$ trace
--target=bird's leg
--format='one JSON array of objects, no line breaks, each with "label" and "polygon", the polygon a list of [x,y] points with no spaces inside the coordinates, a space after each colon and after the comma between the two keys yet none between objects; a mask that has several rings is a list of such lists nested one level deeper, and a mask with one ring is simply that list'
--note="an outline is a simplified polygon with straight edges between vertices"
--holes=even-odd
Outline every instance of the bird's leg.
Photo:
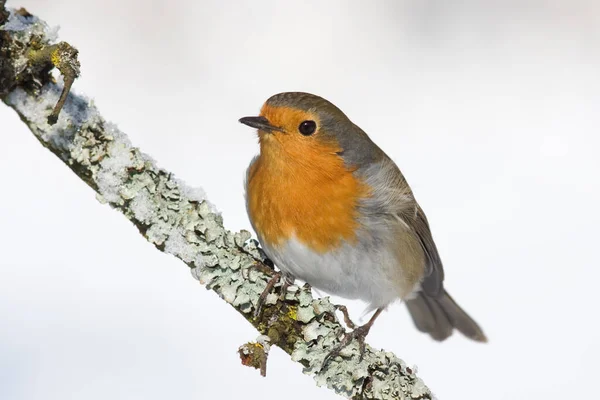
[{"label": "bird's leg", "polygon": [[344,321],[346,325],[348,328],[353,330],[357,327],[351,319],[349,315],[349,313],[346,306],[342,305],[335,305],[335,309],[341,311],[344,317]]},{"label": "bird's leg", "polygon": [[267,283],[265,288],[259,297],[255,311],[254,315],[257,319],[261,316],[263,307],[269,294],[273,289],[283,278],[283,282],[281,287],[280,298],[284,298],[288,288],[294,281],[294,277],[288,274],[281,272],[276,272],[276,270],[270,280]]},{"label": "bird's leg", "polygon": [[380,315],[384,308],[378,308],[374,314],[366,324],[356,327],[354,323],[350,319],[347,310],[345,306],[339,306],[337,307],[344,315],[344,320],[349,327],[353,329],[351,332],[345,332],[340,344],[335,348],[325,357],[321,369],[324,369],[329,363],[333,359],[339,355],[341,351],[351,343],[355,339],[359,342],[360,360],[361,362],[366,350],[365,339],[378,316]]},{"label": "bird's leg", "polygon": [[293,284],[295,280],[294,276],[284,272],[282,272],[283,283],[282,284],[280,292],[280,298],[284,300],[287,292],[287,289]]}]

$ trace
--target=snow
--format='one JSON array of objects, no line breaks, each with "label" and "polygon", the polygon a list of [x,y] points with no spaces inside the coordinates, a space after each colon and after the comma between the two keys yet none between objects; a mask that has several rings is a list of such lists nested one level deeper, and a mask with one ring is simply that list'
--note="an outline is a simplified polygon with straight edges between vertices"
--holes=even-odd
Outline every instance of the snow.
[{"label": "snow", "polygon": [[17,31],[22,33],[21,37],[26,43],[32,35],[40,35],[45,37],[48,42],[52,43],[57,40],[59,28],[58,26],[50,27],[43,21],[37,17],[32,15],[27,17],[19,14],[13,9],[10,9],[9,17],[6,23],[4,24],[3,29],[9,31]]},{"label": "snow", "polygon": [[50,141],[57,147],[63,150],[68,150],[71,144],[73,136],[78,127],[86,121],[95,121],[100,118],[95,107],[91,106],[91,101],[84,96],[69,96],[69,100],[65,104],[55,125],[49,125],[47,119],[59,99],[63,86],[62,76],[60,77],[56,85],[45,85],[41,90],[39,96],[31,96],[21,88],[17,88],[7,96],[7,103],[15,108],[39,133],[42,141]]},{"label": "snow", "polygon": [[183,232],[177,230],[173,230],[169,236],[165,243],[165,252],[173,255],[181,259],[187,263],[191,263],[196,259],[197,249],[185,239]]},{"label": "snow", "polygon": [[131,148],[122,142],[114,142],[109,145],[109,157],[103,159],[100,164],[100,168],[96,180],[99,192],[106,201],[119,204],[122,200],[120,192],[123,184],[127,176],[127,168],[132,166]]},{"label": "snow", "polygon": [[149,193],[146,191],[140,191],[130,204],[130,208],[134,214],[134,217],[138,220],[143,223],[147,223],[154,219],[156,215],[156,205],[150,199]]},{"label": "snow", "polygon": [[179,179],[175,179],[180,189],[180,193],[190,201],[194,201],[199,203],[207,200],[206,192],[202,188],[198,187],[191,187],[187,185],[183,181]]}]

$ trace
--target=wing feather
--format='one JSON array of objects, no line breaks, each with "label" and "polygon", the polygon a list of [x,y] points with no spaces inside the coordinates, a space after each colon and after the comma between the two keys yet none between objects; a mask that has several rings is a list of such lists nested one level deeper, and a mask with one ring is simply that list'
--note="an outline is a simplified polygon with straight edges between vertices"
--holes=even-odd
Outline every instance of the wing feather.
[{"label": "wing feather", "polygon": [[373,217],[388,215],[394,217],[398,221],[418,239],[425,255],[425,272],[420,286],[427,295],[436,297],[442,293],[444,276],[443,266],[436,246],[433,239],[429,224],[424,212],[418,204],[408,183],[394,162],[385,155],[378,163],[370,165],[362,171],[368,184],[372,187],[376,194],[364,202],[366,210]]}]

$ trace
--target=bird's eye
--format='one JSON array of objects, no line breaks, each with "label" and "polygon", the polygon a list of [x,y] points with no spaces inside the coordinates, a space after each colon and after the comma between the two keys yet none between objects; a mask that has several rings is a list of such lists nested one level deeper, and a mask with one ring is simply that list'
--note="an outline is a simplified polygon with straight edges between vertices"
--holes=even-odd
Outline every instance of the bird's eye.
[{"label": "bird's eye", "polygon": [[302,121],[298,128],[301,134],[307,136],[312,135],[316,130],[316,126],[317,128],[316,122],[311,120]]}]

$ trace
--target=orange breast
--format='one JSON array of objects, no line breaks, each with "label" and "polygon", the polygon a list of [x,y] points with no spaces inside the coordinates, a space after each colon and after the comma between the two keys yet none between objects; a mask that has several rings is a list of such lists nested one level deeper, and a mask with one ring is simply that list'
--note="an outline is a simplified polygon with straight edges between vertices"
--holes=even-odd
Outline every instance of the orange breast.
[{"label": "orange breast", "polygon": [[272,246],[282,245],[293,236],[314,251],[323,253],[339,247],[343,241],[354,242],[356,238],[357,220],[358,215],[357,206],[360,199],[369,195],[368,187],[357,179],[346,166],[334,147],[325,150],[322,144],[295,148],[288,142],[284,147],[275,136],[261,138],[261,154],[248,171],[247,196],[249,216],[258,234]]}]

